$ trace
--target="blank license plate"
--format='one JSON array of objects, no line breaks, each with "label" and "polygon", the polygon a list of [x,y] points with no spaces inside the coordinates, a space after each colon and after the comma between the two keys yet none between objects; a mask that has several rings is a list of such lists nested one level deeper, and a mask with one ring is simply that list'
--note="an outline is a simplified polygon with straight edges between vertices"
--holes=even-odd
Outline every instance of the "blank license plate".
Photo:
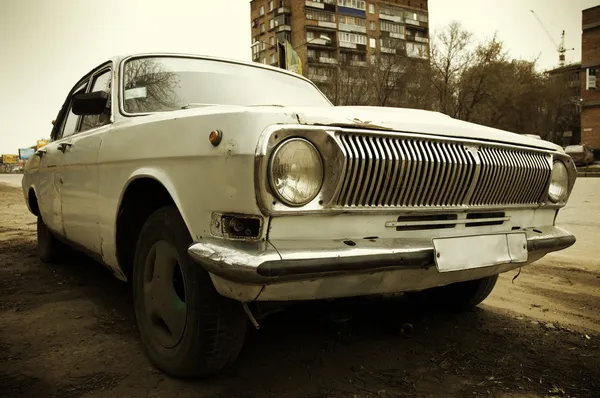
[{"label": "blank license plate", "polygon": [[438,238],[433,239],[434,253],[437,268],[439,272],[446,272],[464,270],[484,267],[502,264],[526,262],[528,258],[526,234],[522,233],[515,233],[511,234],[500,234],[460,237]]}]

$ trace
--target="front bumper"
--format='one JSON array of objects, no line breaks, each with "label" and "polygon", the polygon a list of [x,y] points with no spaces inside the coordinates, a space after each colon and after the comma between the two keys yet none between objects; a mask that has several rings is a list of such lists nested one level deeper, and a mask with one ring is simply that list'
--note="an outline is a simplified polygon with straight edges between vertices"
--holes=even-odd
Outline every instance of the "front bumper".
[{"label": "front bumper", "polygon": [[201,265],[210,273],[216,288],[222,295],[242,301],[265,300],[300,300],[339,297],[416,290],[482,277],[514,269],[537,260],[550,252],[565,249],[575,243],[575,237],[559,227],[544,227],[538,229],[530,228],[519,231],[526,233],[528,257],[527,262],[511,263],[448,273],[437,272],[433,244],[430,239],[366,239],[351,241],[330,240],[296,241],[265,241],[257,242],[205,239],[196,242],[189,247],[188,251],[192,259]]}]

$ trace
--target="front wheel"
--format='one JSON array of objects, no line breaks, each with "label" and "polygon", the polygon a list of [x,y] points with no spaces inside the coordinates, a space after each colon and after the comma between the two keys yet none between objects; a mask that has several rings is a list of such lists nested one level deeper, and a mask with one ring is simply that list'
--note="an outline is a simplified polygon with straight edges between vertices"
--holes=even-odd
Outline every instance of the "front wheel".
[{"label": "front wheel", "polygon": [[134,261],[133,287],[136,318],[144,348],[151,361],[161,370],[174,377],[191,377],[206,376],[217,373],[232,365],[242,349],[247,327],[247,319],[240,303],[222,296],[215,290],[209,275],[203,268],[190,260],[187,250],[192,241],[182,217],[175,206],[168,206],[158,210],[149,217],[142,229],[137,244]]},{"label": "front wheel", "polygon": [[487,277],[469,281],[455,283],[448,285],[424,290],[410,295],[415,305],[419,308],[430,310],[455,311],[458,312],[470,310],[482,302],[487,298],[494,288],[498,278],[498,274]]}]

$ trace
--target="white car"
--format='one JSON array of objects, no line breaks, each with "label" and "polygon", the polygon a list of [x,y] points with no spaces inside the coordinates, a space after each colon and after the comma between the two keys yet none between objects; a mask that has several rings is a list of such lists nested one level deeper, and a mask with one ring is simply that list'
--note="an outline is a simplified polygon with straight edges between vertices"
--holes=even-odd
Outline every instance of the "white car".
[{"label": "white car", "polygon": [[576,238],[554,224],[558,211],[566,204],[576,178],[574,164],[559,146],[540,140],[456,120],[440,113],[416,110],[370,107],[335,107],[309,80],[281,69],[250,63],[181,54],[139,54],[114,58],[91,71],[72,87],[57,117],[49,143],[27,162],[23,182],[23,194],[31,212],[38,217],[38,249],[42,261],[56,261],[68,246],[82,250],[111,269],[118,279],[132,281],[137,321],[147,355],[158,368],[177,377],[215,374],[234,363],[242,347],[247,327],[260,316],[258,302],[283,302],[407,292],[421,305],[450,309],[468,309],[483,301],[495,285],[498,274],[527,265],[550,252],[570,247]]}]

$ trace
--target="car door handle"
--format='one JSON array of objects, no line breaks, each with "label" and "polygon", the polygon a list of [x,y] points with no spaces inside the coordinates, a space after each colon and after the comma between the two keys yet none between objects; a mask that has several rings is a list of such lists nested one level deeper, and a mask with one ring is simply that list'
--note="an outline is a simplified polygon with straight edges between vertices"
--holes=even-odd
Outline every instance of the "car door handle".
[{"label": "car door handle", "polygon": [[66,149],[71,147],[73,145],[70,143],[61,143],[58,145],[58,149],[62,152],[64,153],[66,150]]},{"label": "car door handle", "polygon": [[38,150],[35,153],[35,155],[41,158],[47,153],[47,149],[46,148],[42,148]]}]

